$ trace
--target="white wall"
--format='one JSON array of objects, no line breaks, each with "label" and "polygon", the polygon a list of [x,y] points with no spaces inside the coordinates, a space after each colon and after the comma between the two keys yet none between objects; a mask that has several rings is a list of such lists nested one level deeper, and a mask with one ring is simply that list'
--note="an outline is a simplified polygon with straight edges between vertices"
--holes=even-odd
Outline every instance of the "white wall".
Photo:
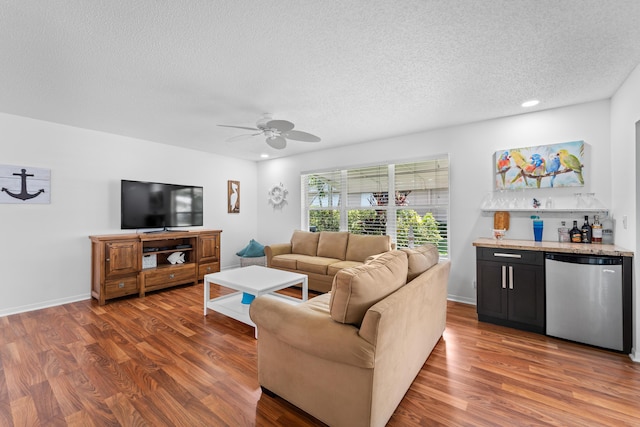
[{"label": "white wall", "polygon": [[[528,190],[530,198],[540,195],[569,195],[575,192],[595,192],[597,197],[607,205],[611,205],[610,105],[608,99],[591,103],[499,119],[377,141],[258,163],[258,239],[265,244],[289,241],[292,231],[301,225],[300,172],[304,171],[367,164],[392,160],[417,159],[445,153],[450,153],[450,249],[452,269],[449,287],[449,298],[475,304],[475,252],[471,242],[479,237],[489,237],[493,224],[493,215],[483,215],[479,210],[483,197],[493,189],[493,153],[501,149],[583,140],[587,145],[587,166],[585,172],[586,187],[574,189]],[[288,204],[281,209],[274,209],[267,203],[266,194],[269,187],[281,182],[289,191]],[[530,218],[522,216],[513,218],[508,238],[533,239]],[[544,240],[557,240],[556,230],[561,218],[543,217],[545,224]],[[579,219],[567,216],[566,220]]]},{"label": "white wall", "polygon": [[[82,299],[90,298],[90,235],[130,232],[120,230],[120,179],[129,179],[204,186],[204,229],[223,229],[221,261],[223,269],[239,264],[235,253],[256,236],[257,213],[256,200],[257,167],[256,163],[129,138],[10,115],[0,114],[1,144],[1,164],[51,169],[51,204],[0,204],[0,315],[4,315]],[[226,208],[227,180],[241,181],[241,213],[228,215]]]},{"label": "white wall", "polygon": [[[634,272],[637,272],[640,265],[637,254],[638,247],[637,243],[640,236],[640,228],[638,212],[638,197],[637,190],[640,183],[639,159],[640,155],[636,142],[638,140],[636,124],[640,119],[640,67],[637,67],[628,78],[611,100],[612,169],[612,203],[615,210],[618,214],[618,220],[616,234],[616,244],[623,246],[634,251]],[[633,306],[634,342],[631,357],[636,361],[640,362],[640,316],[637,312],[640,308],[640,294],[637,290],[637,281],[634,274]],[[622,216],[627,216],[627,228],[625,229],[621,220]]]}]

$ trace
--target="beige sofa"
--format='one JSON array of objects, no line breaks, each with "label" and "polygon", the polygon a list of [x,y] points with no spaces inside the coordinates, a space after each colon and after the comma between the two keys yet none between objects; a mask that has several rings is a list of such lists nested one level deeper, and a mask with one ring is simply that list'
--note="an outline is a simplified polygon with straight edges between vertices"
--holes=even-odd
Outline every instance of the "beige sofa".
[{"label": "beige sofa", "polygon": [[265,246],[265,254],[268,267],[305,274],[308,276],[309,289],[319,292],[329,292],[335,275],[341,269],[362,265],[369,256],[389,251],[396,246],[388,235],[359,235],[346,232],[330,232],[324,231],[316,233],[295,230],[289,243],[283,243]]},{"label": "beige sofa", "polygon": [[258,338],[258,378],[263,391],[273,393],[287,400],[330,426],[385,426],[444,331],[446,318],[447,286],[450,268],[449,261],[438,261],[437,249],[432,244],[411,250],[391,251],[369,260],[363,265],[337,271],[330,293],[321,295],[299,305],[293,305],[265,296],[256,298],[250,306],[250,317],[257,326]]}]

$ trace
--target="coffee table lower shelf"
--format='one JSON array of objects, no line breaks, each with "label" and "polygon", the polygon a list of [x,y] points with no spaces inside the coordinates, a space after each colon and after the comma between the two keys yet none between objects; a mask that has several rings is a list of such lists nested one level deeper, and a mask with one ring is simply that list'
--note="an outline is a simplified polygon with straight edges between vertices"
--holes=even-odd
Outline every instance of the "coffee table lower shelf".
[{"label": "coffee table lower shelf", "polygon": [[[257,337],[257,327],[250,319],[249,312],[250,304],[242,304],[243,292],[258,297],[274,298],[292,304],[298,304],[308,300],[308,279],[307,275],[274,269],[256,265],[207,274],[204,277],[204,316],[209,309],[254,327],[256,339]],[[211,283],[237,291],[233,293],[210,299],[210,287]],[[275,292],[296,285],[302,285],[302,298],[296,298],[281,294]]]},{"label": "coffee table lower shelf", "polygon": [[[226,295],[209,300],[206,304],[207,309],[217,312],[251,326],[256,327],[255,323],[252,322],[249,315],[249,310],[250,304],[241,304],[243,292],[236,292],[231,294]],[[300,299],[295,298],[284,295],[275,294],[271,294],[262,295],[269,298],[277,299],[294,305],[301,303]]]}]

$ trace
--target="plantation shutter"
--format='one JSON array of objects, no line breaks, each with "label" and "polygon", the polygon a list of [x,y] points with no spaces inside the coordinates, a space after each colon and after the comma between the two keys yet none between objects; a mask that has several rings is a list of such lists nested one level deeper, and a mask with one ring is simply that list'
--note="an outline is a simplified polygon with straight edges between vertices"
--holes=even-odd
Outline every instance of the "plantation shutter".
[{"label": "plantation shutter", "polygon": [[441,256],[448,256],[449,178],[449,158],[445,156],[414,162],[384,164],[341,170],[308,173],[301,175],[302,201],[302,226],[313,231],[348,231],[355,234],[390,235],[398,248],[416,246],[426,243],[437,244]]},{"label": "plantation shutter", "polygon": [[389,165],[379,165],[362,168],[347,170],[347,189],[348,231],[357,234],[382,235],[387,234],[387,224],[389,201]]},{"label": "plantation shutter", "polygon": [[302,176],[302,188],[304,192],[303,203],[304,203],[303,212],[308,212],[308,226],[311,231],[339,231],[341,228],[341,214],[340,210],[342,202],[341,191],[342,193],[342,171],[336,171],[318,172]]},{"label": "plantation shutter", "polygon": [[448,158],[440,158],[416,163],[396,164],[395,167],[396,221],[396,235],[398,247],[418,246],[428,242],[438,245],[441,254],[448,253],[447,225],[448,221],[449,197],[449,165]]}]

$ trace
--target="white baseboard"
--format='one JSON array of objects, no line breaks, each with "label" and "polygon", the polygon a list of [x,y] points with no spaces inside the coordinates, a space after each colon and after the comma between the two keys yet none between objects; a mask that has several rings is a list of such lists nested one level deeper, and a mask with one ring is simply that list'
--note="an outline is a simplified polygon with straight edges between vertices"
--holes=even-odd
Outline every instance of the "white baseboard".
[{"label": "white baseboard", "polygon": [[463,303],[465,304],[476,305],[476,300],[472,298],[469,298],[452,295],[447,295],[447,299],[451,301]]},{"label": "white baseboard", "polygon": [[88,294],[83,294],[64,298],[40,302],[38,303],[32,304],[0,310],[0,317],[32,311],[61,305],[74,302],[86,300],[91,298],[91,293],[86,293]]},{"label": "white baseboard", "polygon": [[631,360],[637,363],[640,363],[640,354],[637,353],[635,348],[632,348],[630,353],[629,356]]}]

